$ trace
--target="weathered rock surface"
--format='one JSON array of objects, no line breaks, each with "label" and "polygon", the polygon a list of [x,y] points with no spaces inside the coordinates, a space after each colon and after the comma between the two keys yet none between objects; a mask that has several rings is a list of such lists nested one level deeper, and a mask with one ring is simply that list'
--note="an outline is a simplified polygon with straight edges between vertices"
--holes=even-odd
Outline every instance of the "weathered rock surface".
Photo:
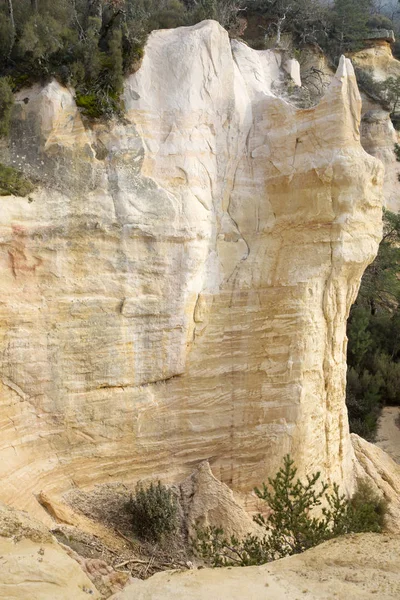
[{"label": "weathered rock surface", "polygon": [[265,534],[264,530],[255,524],[252,518],[234,496],[233,492],[224,484],[215,478],[207,461],[200,464],[197,470],[179,485],[179,501],[183,514],[184,521],[188,532],[189,539],[196,538],[196,527],[206,528],[211,526],[222,528],[228,537],[233,535],[239,538],[245,537],[248,533],[257,534]]},{"label": "weathered rock surface", "polygon": [[100,598],[98,591],[76,561],[71,558],[54,540],[47,530],[43,526],[26,515],[0,504],[0,597],[5,600],[75,600],[83,600]]},{"label": "weathered rock surface", "polygon": [[390,44],[386,42],[374,43],[369,48],[365,48],[351,55],[352,60],[355,66],[370,73],[376,81],[382,81],[391,76],[397,78],[400,74],[400,61],[394,58]]},{"label": "weathered rock surface", "polygon": [[[382,161],[385,167],[384,190],[384,205],[393,212],[400,212],[400,185],[398,177],[400,170],[400,166],[394,153],[394,145],[399,142],[398,132],[394,128],[389,116],[389,112],[384,110],[369,96],[363,93],[363,117],[361,131],[361,139],[364,149],[369,153]],[[369,47],[351,55],[352,62],[360,69],[369,74],[377,82],[383,81],[390,77],[396,78],[400,76],[400,61],[393,57],[390,44],[384,42],[376,43]]]},{"label": "weathered rock surface", "polygon": [[375,29],[370,31],[366,37],[364,41],[373,41],[374,44],[376,44],[376,41],[380,41],[382,43],[386,42],[387,43],[395,43],[395,35],[393,30],[383,29]]},{"label": "weathered rock surface", "polygon": [[[394,145],[399,142],[399,134],[395,129],[390,118],[389,111],[383,109],[381,103],[377,101],[377,97],[361,89],[362,107],[361,143],[366,152],[382,161],[385,167],[383,201],[385,207],[394,212],[400,212],[400,185],[398,177],[400,172],[400,167],[394,152]],[[368,74],[377,82],[382,81],[390,77],[400,77],[400,61],[394,58],[389,44],[372,39],[371,47],[350,55],[352,62],[362,71]],[[325,55],[311,46],[303,51],[301,76],[304,86],[308,89],[312,100],[316,101],[326,89],[334,76],[334,72]]]},{"label": "weathered rock surface", "polygon": [[125,89],[126,121],[85,128],[70,91],[53,82],[44,88],[35,87],[18,95],[10,143],[0,158],[39,179],[38,189],[27,198],[0,197],[0,399],[1,405],[0,498],[41,514],[34,494],[42,490],[51,497],[75,485],[87,489],[98,483],[153,477],[176,482],[189,474],[200,461],[208,460],[215,475],[237,491],[246,492],[276,470],[284,454],[290,451],[301,471],[321,469],[325,478],[353,487],[353,457],[344,402],[345,378],[345,321],[365,267],[375,255],[380,235],[382,166],[360,146],[359,128],[361,103],[350,61],[343,59],[325,97],[315,109],[300,110],[274,95],[274,83],[282,74],[273,51],[257,52],[236,41],[230,44],[226,31],[210,20],[193,27],[154,32],[149,39],[141,68],[127,80]]},{"label": "weathered rock surface", "polygon": [[375,491],[379,495],[385,499],[387,503],[387,517],[386,528],[393,533],[400,534],[400,465],[395,462],[387,453],[377,446],[368,442],[355,434],[351,434],[352,442],[357,462],[356,465],[356,475],[361,480],[366,480]]},{"label": "weathered rock surface", "polygon": [[384,204],[390,211],[397,212],[400,210],[400,184],[399,179],[400,165],[396,158],[394,151],[395,144],[398,142],[398,134],[394,128],[388,112],[381,109],[368,110],[363,116],[361,127],[361,138],[363,147],[368,153],[382,161],[385,167],[384,188]]},{"label": "weathered rock surface", "polygon": [[370,600],[377,599],[382,600],[397,599],[400,594],[400,572],[398,564],[398,558],[400,550],[400,537],[376,534],[359,534],[329,541],[300,555],[290,557],[259,567],[252,567],[224,569],[205,569],[182,573],[174,572],[165,572],[156,575],[146,581],[137,580],[121,593],[113,597],[114,600],[207,600],[214,597],[220,600],[258,600],[267,598],[273,600],[301,599],[310,600]]}]

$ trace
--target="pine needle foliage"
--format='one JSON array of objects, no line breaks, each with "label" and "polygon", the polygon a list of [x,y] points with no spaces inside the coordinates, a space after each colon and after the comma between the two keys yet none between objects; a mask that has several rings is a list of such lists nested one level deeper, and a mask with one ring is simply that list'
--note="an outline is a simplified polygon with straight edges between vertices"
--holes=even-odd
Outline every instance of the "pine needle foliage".
[{"label": "pine needle foliage", "polygon": [[296,477],[297,470],[291,457],[286,454],[282,466],[274,477],[268,479],[268,484],[263,484],[261,489],[255,488],[256,495],[268,505],[269,515],[257,514],[253,520],[264,529],[265,534],[260,536],[249,534],[241,540],[234,536],[228,538],[221,527],[197,528],[197,537],[193,542],[196,553],[214,567],[259,565],[291,555],[300,553],[325,541],[343,534],[369,531],[378,532],[382,531],[386,507],[385,503],[375,496],[367,484],[361,483],[352,499],[348,499],[340,493],[338,485],[334,484],[331,492],[326,483],[321,482],[319,472],[307,477],[305,483]]},{"label": "pine needle foliage", "polygon": [[[351,310],[347,328],[348,344],[347,360],[348,364],[346,400],[348,411],[351,431],[373,442],[376,433],[377,423],[382,406],[389,405],[400,406],[400,280],[398,274],[400,270],[400,216],[384,209],[383,216],[383,236],[376,259],[365,271],[356,302]],[[396,145],[394,151],[400,158],[400,146]]]},{"label": "pine needle foliage", "polygon": [[[192,25],[204,19],[216,19],[233,37],[242,36],[246,28],[242,17],[259,20],[262,44],[274,40],[278,45],[286,34],[293,42],[297,50],[310,44],[320,46],[336,62],[342,52],[362,47],[367,30],[382,23],[388,26],[380,14],[371,22],[371,0],[337,0],[328,3],[323,0],[34,0],[7,0],[0,3],[0,77],[11,76],[16,88],[36,82],[45,82],[54,77],[64,85],[72,85],[80,96],[82,113],[91,118],[108,118],[123,111],[123,105],[119,102],[122,86],[122,78],[139,67],[147,37],[152,30]],[[257,41],[250,35],[246,39],[250,44]],[[392,95],[392,85],[386,94]],[[93,95],[100,98],[93,102]]]}]

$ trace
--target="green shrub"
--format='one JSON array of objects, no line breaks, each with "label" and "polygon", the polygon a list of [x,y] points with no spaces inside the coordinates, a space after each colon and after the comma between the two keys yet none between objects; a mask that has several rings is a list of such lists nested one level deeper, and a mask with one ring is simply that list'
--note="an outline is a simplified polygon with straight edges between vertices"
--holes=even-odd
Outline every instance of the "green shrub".
[{"label": "green shrub", "polygon": [[102,108],[98,97],[95,93],[83,94],[76,92],[76,105],[81,108],[84,115],[93,118],[98,118],[102,116]]},{"label": "green shrub", "polygon": [[385,515],[387,511],[387,505],[386,501],[378,497],[377,495],[365,481],[359,481],[357,490],[349,502],[346,519],[347,519],[346,530],[356,533],[368,531],[380,533],[384,527]]},{"label": "green shrub", "polygon": [[[334,484],[331,492],[326,484],[321,482],[318,488],[320,476],[319,472],[307,477],[305,483],[296,478],[297,470],[288,454],[284,459],[284,463],[274,478],[268,480],[268,485],[264,484],[261,489],[256,488],[255,492],[258,497],[267,503],[270,513],[267,517],[260,514],[254,517],[255,522],[265,530],[265,534],[259,537],[248,533],[241,541],[234,537],[227,538],[221,528],[214,527],[197,530],[197,537],[193,542],[194,548],[198,555],[215,567],[222,566],[244,566],[261,564],[287,556],[300,553],[329,539],[346,533],[371,531],[378,532],[382,530],[386,507],[385,503],[378,499],[365,483],[360,484],[357,491],[350,500],[340,494],[338,486]],[[319,509],[319,515],[315,509]]]},{"label": "green shrub", "polygon": [[59,22],[48,14],[40,15],[34,14],[26,23],[23,29],[22,35],[19,41],[19,50],[21,54],[29,54],[33,61],[39,65],[50,56],[62,47],[62,27]]},{"label": "green shrub", "polygon": [[372,336],[369,330],[370,318],[370,312],[361,306],[355,306],[352,312],[352,317],[349,323],[347,332],[348,336],[351,340],[351,344],[348,349],[349,358],[352,364],[358,367],[362,364],[363,359],[370,349],[372,345]]},{"label": "green shrub", "polygon": [[222,528],[213,526],[205,528],[196,528],[196,538],[192,540],[192,545],[196,554],[213,567],[236,566],[251,566],[264,564],[271,561],[271,554],[267,536],[259,537],[249,534],[240,540],[234,536],[227,538]]},{"label": "green shrub", "polygon": [[135,533],[142,539],[154,542],[159,542],[174,533],[178,527],[178,508],[176,498],[172,490],[168,489],[159,480],[157,484],[151,483],[149,487],[145,488],[141,483],[138,483],[135,496],[131,500],[132,522]]},{"label": "green shrub", "polygon": [[380,393],[384,404],[388,404],[394,406],[400,406],[400,363],[393,361],[392,356],[384,353],[375,354],[373,365],[375,371],[379,378],[381,383],[380,388]]},{"label": "green shrub", "polygon": [[0,196],[14,195],[19,196],[26,196],[33,191],[34,187],[33,183],[23,175],[23,173],[12,167],[8,167],[0,163]]},{"label": "green shrub", "polygon": [[0,80],[0,137],[8,135],[10,123],[12,108],[14,101],[10,79],[6,77],[2,77]]},{"label": "green shrub", "polygon": [[362,370],[357,370],[353,367],[349,367],[347,375],[346,400],[351,431],[370,441],[374,441],[376,433],[377,425],[382,403],[382,388],[384,384],[380,373],[372,374],[366,369]]},{"label": "green shrub", "polygon": [[187,11],[184,3],[179,0],[166,0],[166,2],[162,3],[159,9],[155,11],[151,17],[151,28],[157,29],[172,28],[178,27],[186,24],[187,16]]},{"label": "green shrub", "polygon": [[87,117],[91,119],[110,118],[114,115],[119,114],[121,105],[118,96],[118,94],[111,91],[108,93],[100,88],[95,91],[90,91],[87,93],[83,93],[77,90],[75,99],[77,106],[82,109],[82,113]]}]

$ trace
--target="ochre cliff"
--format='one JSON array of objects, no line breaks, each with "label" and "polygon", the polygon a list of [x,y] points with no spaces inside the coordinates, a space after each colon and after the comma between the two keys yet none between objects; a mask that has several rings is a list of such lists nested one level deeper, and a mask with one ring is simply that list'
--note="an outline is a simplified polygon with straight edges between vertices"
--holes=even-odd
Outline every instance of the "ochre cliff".
[{"label": "ochre cliff", "polygon": [[98,482],[156,477],[172,482],[190,473],[201,460],[208,459],[214,474],[237,491],[246,492],[276,470],[284,454],[290,451],[301,471],[321,469],[324,477],[352,487],[354,468],[344,398],[346,364],[345,322],[364,269],[374,257],[380,237],[382,165],[361,148],[359,131],[361,102],[350,61],[343,59],[325,96],[315,109],[299,110],[275,94],[282,76],[279,56],[271,51],[256,52],[239,42],[230,42],[225,30],[211,20],[192,27],[154,32],[149,39],[141,68],[127,80],[124,95],[126,116],[123,122],[84,127],[71,91],[54,82],[19,93],[9,143],[1,149],[1,162],[19,167],[38,183],[29,198],[0,197],[1,294],[0,299],[0,400],[1,404],[0,499],[39,514],[36,492],[62,493],[74,485],[88,488]]},{"label": "ochre cliff", "polygon": [[[399,142],[399,136],[393,125],[388,112],[384,110],[373,98],[364,93],[362,97],[363,101],[363,114],[361,132],[362,145],[366,151],[383,162],[385,167],[384,190],[384,206],[395,213],[400,211],[400,192],[399,176],[400,167],[394,152],[394,145]],[[354,65],[372,77],[375,82],[381,82],[390,77],[396,78],[400,76],[400,62],[393,56],[390,44],[384,41],[378,41],[369,47],[351,55],[351,59]]]},{"label": "ochre cliff", "polygon": [[400,185],[399,181],[400,165],[396,158],[394,150],[395,144],[399,142],[398,134],[393,125],[388,112],[383,110],[379,106],[374,109],[366,111],[362,118],[361,131],[361,138],[364,149],[370,154],[383,162],[385,170],[383,194],[384,198],[384,204],[387,209],[396,213],[400,211]]},{"label": "ochre cliff", "polygon": [[355,66],[370,73],[376,81],[382,81],[390,77],[396,77],[400,76],[400,63],[393,55],[390,43],[380,40],[375,42],[371,41],[370,46],[350,55]]},{"label": "ochre cliff", "polygon": [[[363,74],[369,76],[377,83],[381,82],[390,77],[400,77],[400,61],[393,57],[391,46],[386,40],[370,40],[367,48],[349,55],[352,62],[359,70],[364,86],[361,90],[362,108],[361,143],[366,152],[383,162],[385,169],[383,197],[384,206],[392,212],[400,212],[400,188],[399,179],[400,167],[394,152],[394,145],[399,142],[399,135],[393,126],[387,104],[379,101],[379,96],[384,94],[373,89],[363,78]],[[335,74],[326,56],[320,51],[311,47],[302,51],[302,74],[303,87],[307,88],[313,100],[318,98],[331,81]]]}]

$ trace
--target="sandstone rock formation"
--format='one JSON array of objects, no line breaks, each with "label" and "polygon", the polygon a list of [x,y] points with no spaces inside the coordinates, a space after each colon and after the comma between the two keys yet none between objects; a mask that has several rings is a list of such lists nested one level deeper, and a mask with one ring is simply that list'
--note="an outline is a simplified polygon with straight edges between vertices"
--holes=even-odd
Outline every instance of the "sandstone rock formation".
[{"label": "sandstone rock formation", "polygon": [[[361,139],[364,149],[369,153],[382,161],[385,167],[384,190],[384,204],[390,211],[400,212],[400,185],[398,177],[400,170],[400,166],[394,153],[394,145],[399,142],[399,137],[389,117],[389,112],[384,110],[376,101],[364,93],[362,94],[363,102],[363,115],[361,133]],[[396,78],[400,76],[400,61],[394,58],[392,52],[390,44],[384,41],[375,41],[371,46],[351,55],[351,59],[355,66],[367,73],[377,82],[383,81],[390,77]]]},{"label": "sandstone rock formation", "polygon": [[400,208],[400,184],[399,179],[400,165],[396,158],[394,151],[395,144],[398,142],[398,134],[394,128],[388,112],[380,108],[367,111],[363,116],[361,127],[361,138],[363,147],[368,153],[382,161],[385,167],[384,188],[384,201],[385,207],[394,212],[399,212]]},{"label": "sandstone rock formation", "polygon": [[[394,145],[399,142],[399,136],[393,125],[389,115],[389,111],[383,109],[376,96],[372,96],[361,89],[362,108],[361,143],[366,152],[382,161],[385,167],[383,201],[385,207],[394,212],[400,212],[400,185],[398,177],[400,172],[400,166],[394,153]],[[371,76],[373,80],[379,82],[391,77],[400,77],[400,61],[394,58],[392,52],[390,44],[385,41],[372,40],[370,47],[350,55],[352,62],[363,72]],[[335,74],[326,56],[320,51],[310,46],[303,51],[301,75],[304,87],[308,89],[311,98],[314,102],[318,100],[333,78]]]},{"label": "sandstone rock formation", "polygon": [[394,58],[390,44],[387,41],[373,42],[370,47],[361,50],[351,55],[352,60],[356,67],[358,67],[368,72],[370,72],[376,81],[382,81],[391,76],[396,77],[400,76],[400,61]]},{"label": "sandstone rock formation", "polygon": [[356,458],[356,475],[359,480],[366,480],[372,489],[387,502],[387,507],[386,528],[393,533],[400,534],[400,465],[395,462],[387,453],[377,446],[368,442],[355,434],[351,434],[352,442]]},{"label": "sandstone rock formation", "polygon": [[179,502],[182,512],[189,539],[196,539],[196,527],[206,528],[211,526],[222,528],[228,537],[233,535],[240,539],[250,533],[255,534],[265,534],[264,530],[255,523],[252,518],[234,496],[232,491],[224,484],[216,479],[212,473],[209,464],[205,461],[199,465],[198,469],[179,485]]},{"label": "sandstone rock formation", "polygon": [[293,599],[322,600],[344,599],[349,600],[397,600],[400,594],[400,574],[398,566],[398,558],[400,550],[400,538],[395,536],[372,534],[359,534],[329,541],[300,555],[293,556],[259,567],[253,567],[222,569],[206,569],[180,573],[171,571],[158,574],[146,581],[136,581],[119,594],[113,596],[113,600],[207,600],[214,597],[220,600],[258,600],[262,599],[281,600]]},{"label": "sandstone rock formation", "polygon": [[72,600],[87,600],[87,598],[98,599],[100,595],[88,577],[75,561],[58,545],[49,533],[40,523],[36,522],[24,514],[0,504],[0,559],[1,565],[0,588],[0,597],[5,600]]},{"label": "sandstone rock formation", "polygon": [[1,405],[0,498],[42,515],[35,493],[59,494],[76,485],[86,489],[100,482],[129,481],[151,477],[174,482],[189,474],[200,461],[208,460],[215,475],[238,492],[247,492],[277,469],[285,452],[291,451],[301,472],[321,469],[325,478],[353,487],[353,459],[344,400],[346,364],[345,322],[366,265],[374,258],[380,236],[382,165],[361,148],[359,130],[361,103],[350,61],[343,59],[323,100],[312,110],[299,110],[274,94],[282,70],[273,51],[255,51],[229,37],[219,25],[209,20],[192,27],[151,33],[141,68],[125,82],[125,121],[84,127],[71,91],[54,82],[18,94],[9,146],[1,149],[1,161],[20,168],[37,182],[37,188],[28,198],[0,197],[0,256],[2,287],[0,309],[0,399]]}]

